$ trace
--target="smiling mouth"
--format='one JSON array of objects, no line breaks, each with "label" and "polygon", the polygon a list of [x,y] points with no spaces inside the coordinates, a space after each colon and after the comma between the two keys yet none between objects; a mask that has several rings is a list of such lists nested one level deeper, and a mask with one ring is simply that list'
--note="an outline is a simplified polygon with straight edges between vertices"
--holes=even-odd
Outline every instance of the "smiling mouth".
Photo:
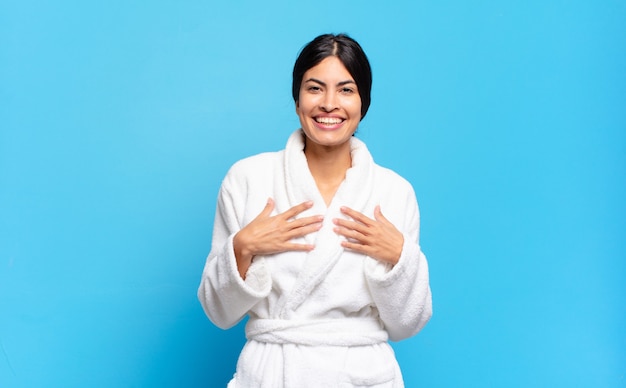
[{"label": "smiling mouth", "polygon": [[335,117],[316,117],[314,118],[316,122],[325,125],[336,125],[341,123],[345,120],[344,119]]}]

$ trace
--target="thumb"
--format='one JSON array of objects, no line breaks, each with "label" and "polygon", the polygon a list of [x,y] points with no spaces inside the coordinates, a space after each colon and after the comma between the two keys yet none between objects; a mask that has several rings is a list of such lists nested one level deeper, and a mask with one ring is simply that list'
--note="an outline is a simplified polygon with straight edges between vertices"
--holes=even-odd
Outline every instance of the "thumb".
[{"label": "thumb", "polygon": [[377,205],[374,210],[374,216],[377,221],[382,222],[388,222],[388,221],[384,215],[383,215],[381,210],[380,205]]},{"label": "thumb", "polygon": [[269,217],[274,209],[275,205],[275,204],[272,198],[268,198],[266,205],[261,213],[262,216]]}]

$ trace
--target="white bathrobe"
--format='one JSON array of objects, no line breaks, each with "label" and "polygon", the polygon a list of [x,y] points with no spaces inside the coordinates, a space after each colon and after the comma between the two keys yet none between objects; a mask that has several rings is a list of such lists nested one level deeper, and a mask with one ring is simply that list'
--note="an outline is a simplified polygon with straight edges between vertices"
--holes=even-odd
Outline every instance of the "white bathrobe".
[{"label": "white bathrobe", "polygon": [[[304,153],[304,134],[299,130],[291,135],[284,151],[256,155],[237,162],[229,171],[222,184],[217,205],[212,246],[202,276],[198,297],[207,315],[214,324],[223,329],[231,328],[247,314],[246,336],[248,340],[239,357],[235,375],[228,387],[304,388],[313,387],[403,387],[402,375],[388,339],[397,341],[415,335],[427,323],[432,313],[427,261],[419,246],[419,213],[413,188],[407,181],[392,171],[376,165],[364,143],[356,138],[351,139],[352,165],[328,208],[319,192],[308,167]],[[314,201],[314,206],[298,217],[320,214],[325,216],[321,230],[296,241],[316,244],[311,252],[291,252],[255,257],[243,281],[237,270],[232,241],[234,234],[258,216],[271,196],[275,201],[277,214],[308,200]],[[344,217],[339,210],[344,204],[372,218],[375,206],[380,204],[383,214],[404,234],[404,244],[399,262],[394,266],[345,249],[340,244],[342,238],[333,231],[332,218]]]}]

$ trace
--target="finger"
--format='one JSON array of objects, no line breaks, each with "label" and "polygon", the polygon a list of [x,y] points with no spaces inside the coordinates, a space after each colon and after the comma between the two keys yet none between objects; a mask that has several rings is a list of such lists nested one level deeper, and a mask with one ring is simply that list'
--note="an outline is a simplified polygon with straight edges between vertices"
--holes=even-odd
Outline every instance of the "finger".
[{"label": "finger", "polygon": [[323,224],[321,222],[317,222],[319,223],[316,223],[301,227],[296,229],[292,229],[289,233],[286,234],[286,239],[291,240],[295,238],[303,237],[309,234],[320,230]]},{"label": "finger", "polygon": [[324,217],[320,215],[316,215],[318,216],[314,216],[299,218],[294,220],[289,223],[289,225],[291,229],[295,229],[307,226],[313,224],[317,224],[323,222]]},{"label": "finger", "polygon": [[264,208],[260,214],[259,216],[262,217],[269,217],[271,214],[274,208],[275,204],[272,198],[268,198],[267,202]]},{"label": "finger", "polygon": [[381,210],[380,205],[377,205],[375,208],[374,212],[374,216],[376,220],[383,223],[390,224],[390,222],[383,214]]},{"label": "finger", "polygon": [[363,224],[367,225],[371,225],[374,221],[361,213],[350,208],[345,206],[341,207],[341,212],[355,220]]},{"label": "finger", "polygon": [[349,220],[335,218],[334,220],[333,218],[333,223],[339,227],[346,229],[353,230],[357,231],[364,235],[369,233],[368,232],[368,226],[361,223]]},{"label": "finger", "polygon": [[311,244],[302,244],[290,243],[286,243],[283,247],[283,251],[309,251],[313,250],[315,246]]},{"label": "finger", "polygon": [[370,256],[372,256],[372,251],[368,246],[348,241],[342,241],[341,245],[345,248],[353,251],[359,253],[364,254]]},{"label": "finger", "polygon": [[293,207],[282,213],[282,215],[285,219],[289,219],[293,218],[297,215],[310,208],[313,206],[313,201],[306,201]]},{"label": "finger", "polygon": [[367,237],[366,235],[359,231],[358,230],[350,229],[343,227],[337,227],[333,229],[336,233],[349,239],[355,240],[360,242],[361,243],[366,243]]}]

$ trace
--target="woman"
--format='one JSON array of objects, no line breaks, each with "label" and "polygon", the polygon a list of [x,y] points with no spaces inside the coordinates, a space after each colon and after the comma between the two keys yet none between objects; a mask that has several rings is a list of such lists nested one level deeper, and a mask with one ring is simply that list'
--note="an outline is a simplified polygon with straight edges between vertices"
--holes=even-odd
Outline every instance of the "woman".
[{"label": "woman", "polygon": [[203,273],[198,295],[205,312],[214,324],[225,329],[233,326],[247,314],[246,336],[248,340],[241,353],[230,387],[403,387],[403,381],[397,361],[387,339],[400,340],[416,334],[428,321],[432,313],[427,263],[419,247],[419,214],[414,191],[408,182],[392,171],[376,165],[364,143],[353,136],[370,103],[371,73],[369,62],[360,45],[348,36],[327,34],[318,37],[304,47],[294,66],[292,93],[302,128],[291,134],[284,151],[256,155],[237,162],[225,177],[219,194],[212,245]]}]

